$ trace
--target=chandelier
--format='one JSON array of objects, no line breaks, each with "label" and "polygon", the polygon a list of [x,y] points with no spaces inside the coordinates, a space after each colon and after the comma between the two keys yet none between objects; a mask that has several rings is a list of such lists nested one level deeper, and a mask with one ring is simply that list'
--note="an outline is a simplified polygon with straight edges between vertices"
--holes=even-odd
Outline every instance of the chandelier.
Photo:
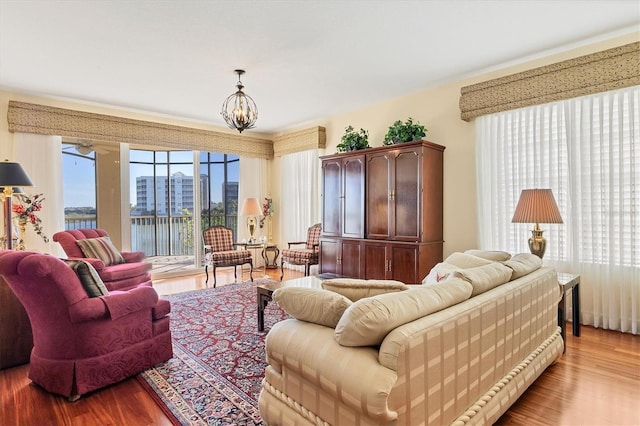
[{"label": "chandelier", "polygon": [[245,94],[242,90],[244,87],[240,79],[245,72],[244,70],[234,70],[238,75],[238,82],[236,86],[238,90],[227,98],[223,104],[221,114],[230,128],[235,129],[242,133],[243,130],[253,128],[258,116],[258,111],[255,103],[251,97]]}]

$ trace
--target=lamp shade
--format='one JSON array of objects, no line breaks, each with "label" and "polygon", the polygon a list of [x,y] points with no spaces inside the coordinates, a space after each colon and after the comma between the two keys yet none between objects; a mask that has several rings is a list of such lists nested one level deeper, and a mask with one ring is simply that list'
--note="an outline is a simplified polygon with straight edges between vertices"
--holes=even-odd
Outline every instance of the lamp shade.
[{"label": "lamp shade", "polygon": [[19,163],[6,161],[0,162],[0,186],[18,187],[23,186],[33,186],[32,182],[22,167]]},{"label": "lamp shade", "polygon": [[526,189],[522,191],[512,219],[512,223],[563,223],[563,221],[551,189]]},{"label": "lamp shade", "polygon": [[257,198],[246,198],[243,202],[242,207],[241,205],[240,215],[245,216],[262,216],[262,209],[260,204]]}]

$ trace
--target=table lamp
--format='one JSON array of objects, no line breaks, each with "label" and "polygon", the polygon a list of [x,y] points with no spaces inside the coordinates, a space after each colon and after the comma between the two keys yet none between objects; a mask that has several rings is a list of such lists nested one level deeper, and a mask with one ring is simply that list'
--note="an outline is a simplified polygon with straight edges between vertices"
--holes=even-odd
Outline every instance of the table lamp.
[{"label": "table lamp", "polygon": [[2,194],[4,222],[4,227],[6,242],[6,249],[13,249],[12,222],[12,198],[15,187],[28,186],[33,186],[32,182],[24,170],[19,163],[6,161],[0,162],[0,187],[4,187]]},{"label": "table lamp", "polygon": [[512,219],[512,223],[535,223],[532,235],[528,241],[531,253],[536,255],[542,259],[546,249],[546,241],[542,235],[543,231],[539,227],[539,223],[563,223],[563,221],[551,189],[526,189],[522,191]]},{"label": "table lamp", "polygon": [[247,225],[250,235],[249,243],[254,243],[255,241],[254,234],[257,222],[256,221],[256,216],[262,215],[262,209],[260,204],[257,198],[246,198],[243,202],[240,212],[240,215],[247,216]]}]

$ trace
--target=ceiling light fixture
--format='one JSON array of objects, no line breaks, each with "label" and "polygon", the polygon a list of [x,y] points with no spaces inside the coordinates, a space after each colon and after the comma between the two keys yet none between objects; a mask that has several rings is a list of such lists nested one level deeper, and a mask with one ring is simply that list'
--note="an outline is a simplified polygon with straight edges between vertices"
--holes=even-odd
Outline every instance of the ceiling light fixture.
[{"label": "ceiling light fixture", "polygon": [[238,75],[237,91],[226,99],[223,104],[221,114],[230,128],[237,129],[241,134],[243,130],[253,128],[258,116],[257,106],[251,97],[245,94],[242,90],[244,87],[240,79],[245,72],[244,70],[234,70]]}]

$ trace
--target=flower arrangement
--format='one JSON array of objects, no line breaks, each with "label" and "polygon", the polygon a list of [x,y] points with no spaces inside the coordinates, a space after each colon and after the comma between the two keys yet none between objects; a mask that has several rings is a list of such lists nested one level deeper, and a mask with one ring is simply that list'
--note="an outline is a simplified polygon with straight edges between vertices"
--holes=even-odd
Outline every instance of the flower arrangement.
[{"label": "flower arrangement", "polygon": [[273,202],[272,198],[266,196],[265,201],[262,205],[262,216],[260,219],[259,224],[260,228],[264,228],[264,222],[266,218],[272,216],[275,212],[275,207],[273,206]]},{"label": "flower arrangement", "polygon": [[[29,222],[32,224],[35,231],[39,236],[41,236],[45,243],[49,243],[49,238],[44,234],[42,226],[42,220],[35,214],[42,209],[42,203],[45,199],[42,194],[37,194],[31,197],[26,195],[21,196],[22,200],[22,203],[16,203],[12,205],[12,211],[16,216],[19,224],[24,225]],[[23,245],[24,241],[22,241]]]}]

